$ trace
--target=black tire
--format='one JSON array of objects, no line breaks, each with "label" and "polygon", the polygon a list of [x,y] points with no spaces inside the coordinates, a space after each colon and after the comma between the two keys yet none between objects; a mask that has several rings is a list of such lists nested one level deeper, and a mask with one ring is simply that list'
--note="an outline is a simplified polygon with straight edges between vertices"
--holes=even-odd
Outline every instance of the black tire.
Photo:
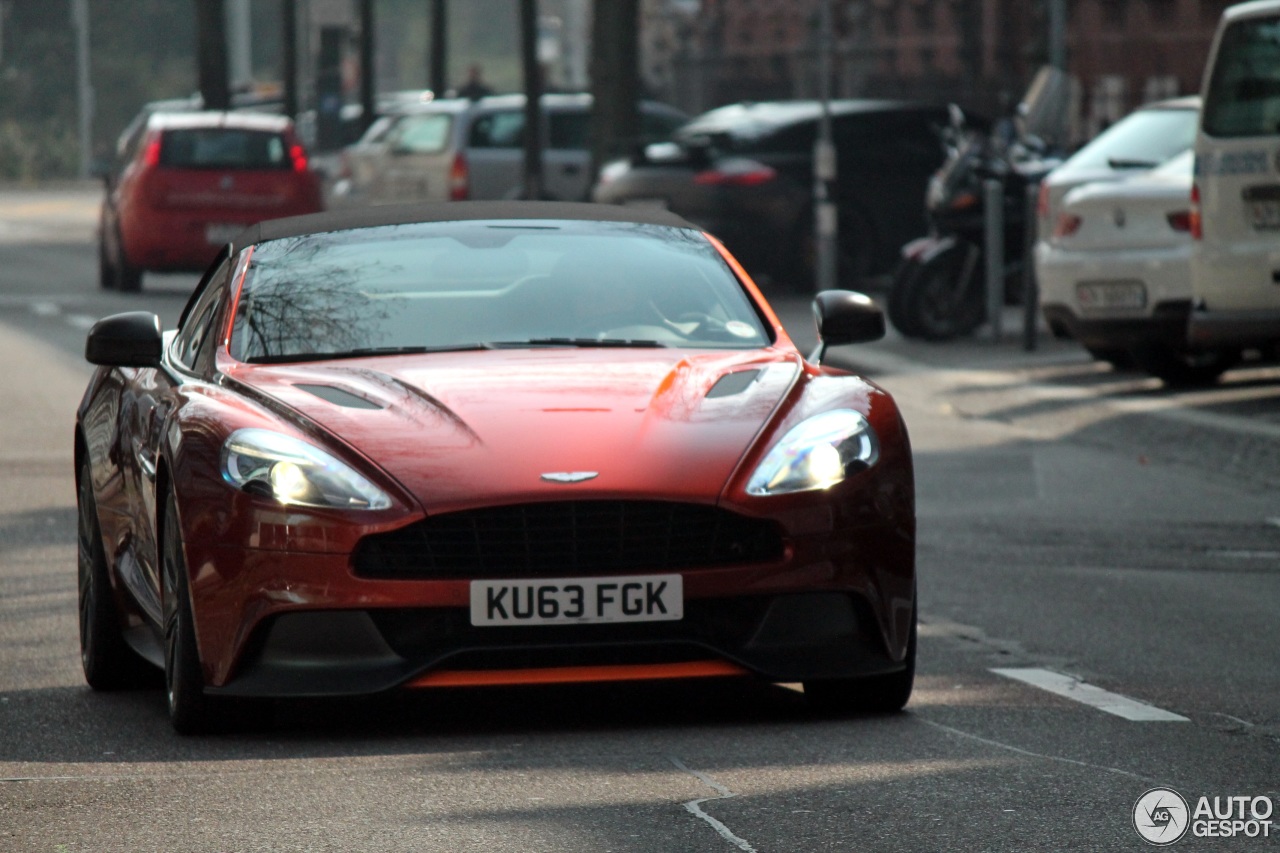
[{"label": "black tire", "polygon": [[171,724],[180,735],[200,734],[218,730],[226,716],[219,701],[205,695],[203,672],[194,628],[181,527],[171,491],[166,497],[162,539],[163,587],[162,594],[163,634],[165,658],[165,687]]},{"label": "black tire", "polygon": [[1132,351],[1133,362],[1146,373],[1160,379],[1167,385],[1173,387],[1193,387],[1211,385],[1228,369],[1235,365],[1240,359],[1239,353],[1223,351],[1188,352],[1164,344],[1151,344],[1135,347]]},{"label": "black tire", "polygon": [[86,681],[95,691],[108,691],[133,688],[153,684],[158,680],[156,670],[131,650],[123,638],[120,618],[110,582],[105,553],[102,543],[88,464],[86,460],[81,466],[77,492],[78,526],[78,600],[81,661]]},{"label": "black tire", "polygon": [[98,255],[98,279],[99,287],[104,290],[115,290],[117,283],[117,271],[110,261],[104,239],[100,240]]},{"label": "black tire", "polygon": [[129,261],[126,254],[123,241],[117,230],[115,238],[117,261],[111,268],[114,272],[114,288],[120,292],[133,293],[139,292],[142,287],[143,270],[132,265]]},{"label": "black tire", "polygon": [[892,674],[852,679],[811,680],[803,682],[804,692],[809,705],[819,713],[840,715],[859,714],[887,714],[899,712],[907,705],[913,690],[917,651],[917,625],[916,612],[914,606],[904,669]]},{"label": "black tire", "polygon": [[1084,347],[1095,360],[1109,363],[1117,370],[1127,370],[1135,367],[1134,357],[1129,350],[1121,347]]},{"label": "black tire", "polygon": [[902,301],[899,311],[904,326],[911,331],[910,336],[932,341],[944,341],[970,335],[986,320],[985,291],[982,274],[982,251],[970,243],[958,242],[914,266],[913,274],[901,282],[902,292],[899,297]]}]

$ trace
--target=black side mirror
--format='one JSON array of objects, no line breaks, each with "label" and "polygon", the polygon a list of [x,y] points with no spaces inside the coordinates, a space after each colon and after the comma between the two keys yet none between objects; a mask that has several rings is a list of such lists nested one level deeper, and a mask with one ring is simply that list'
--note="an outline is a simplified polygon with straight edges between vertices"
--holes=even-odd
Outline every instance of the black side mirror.
[{"label": "black side mirror", "polygon": [[809,358],[814,364],[820,363],[827,347],[869,342],[881,339],[885,335],[886,327],[884,314],[877,304],[865,294],[846,290],[828,290],[817,294],[812,305],[820,344]]},{"label": "black side mirror", "polygon": [[154,367],[160,365],[162,350],[162,337],[160,320],[157,315],[147,312],[128,312],[107,317],[94,324],[86,338],[85,359],[96,365],[127,367]]}]

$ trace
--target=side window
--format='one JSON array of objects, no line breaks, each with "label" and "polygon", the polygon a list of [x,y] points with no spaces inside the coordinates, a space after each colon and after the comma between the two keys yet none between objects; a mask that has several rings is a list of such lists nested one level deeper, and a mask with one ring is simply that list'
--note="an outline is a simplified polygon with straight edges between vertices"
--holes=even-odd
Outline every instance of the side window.
[{"label": "side window", "polygon": [[469,147],[478,148],[519,148],[523,146],[524,117],[522,111],[514,110],[485,114],[477,117],[472,125],[469,136]]},{"label": "side window", "polygon": [[549,131],[548,144],[549,148],[555,149],[588,150],[590,143],[590,114],[584,111],[558,111],[549,113],[548,122]]},{"label": "side window", "polygon": [[216,337],[214,318],[222,301],[228,283],[232,276],[233,264],[229,257],[221,263],[193,296],[193,301],[185,311],[171,349],[173,359],[186,368],[194,371],[199,357],[207,342],[212,346],[211,339]]},{"label": "side window", "polygon": [[395,144],[396,150],[414,153],[438,153],[444,150],[448,139],[451,122],[450,116],[443,114],[429,114],[409,117],[402,122]]},{"label": "side window", "polygon": [[641,128],[642,138],[645,143],[661,141],[671,138],[675,130],[683,124],[685,119],[681,116],[664,113],[654,113],[641,111]]}]

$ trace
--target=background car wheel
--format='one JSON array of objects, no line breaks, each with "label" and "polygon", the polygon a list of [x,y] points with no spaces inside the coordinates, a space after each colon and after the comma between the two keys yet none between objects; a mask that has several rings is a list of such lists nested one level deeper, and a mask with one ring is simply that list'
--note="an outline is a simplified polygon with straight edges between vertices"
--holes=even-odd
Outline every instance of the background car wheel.
[{"label": "background car wheel", "polygon": [[126,255],[122,239],[117,232],[116,240],[118,264],[113,267],[115,274],[115,289],[124,292],[135,293],[141,290],[143,270],[130,264]]},{"label": "background car wheel", "polygon": [[78,594],[81,661],[87,683],[95,690],[104,691],[133,688],[154,683],[158,680],[156,670],[134,653],[123,639],[119,617],[109,581],[106,559],[101,540],[90,478],[88,461],[81,466],[78,490]]},{"label": "background car wheel", "polygon": [[1132,353],[1126,349],[1118,347],[1114,348],[1108,347],[1084,347],[1095,360],[1110,363],[1116,370],[1124,370],[1134,368],[1135,362]]},{"label": "background car wheel", "polygon": [[1163,344],[1152,344],[1134,348],[1132,352],[1133,361],[1143,371],[1162,380],[1168,386],[1187,387],[1213,384],[1221,374],[1238,362],[1240,357],[1238,353],[1219,351],[1197,352],[1185,352]]},{"label": "background car wheel", "polygon": [[808,704],[820,713],[835,714],[887,714],[902,710],[909,701],[913,689],[917,646],[917,626],[914,608],[904,669],[893,674],[853,679],[812,680],[803,682],[804,691]]},{"label": "background car wheel", "polygon": [[98,255],[98,282],[101,289],[106,290],[114,290],[117,283],[117,271],[110,262],[106,248],[105,241],[100,241]]}]

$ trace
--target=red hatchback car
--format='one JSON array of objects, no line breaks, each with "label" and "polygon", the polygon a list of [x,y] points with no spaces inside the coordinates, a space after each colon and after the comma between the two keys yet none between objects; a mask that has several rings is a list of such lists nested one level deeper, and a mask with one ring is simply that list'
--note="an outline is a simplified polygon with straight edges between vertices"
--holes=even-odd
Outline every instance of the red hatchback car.
[{"label": "red hatchback car", "polygon": [[247,226],[264,220],[319,212],[324,208],[321,185],[289,118],[244,112],[156,112],[123,143],[118,173],[110,179],[100,221],[99,278],[102,288],[139,291],[144,271],[203,271],[223,246]]},{"label": "red hatchback car", "polygon": [[[74,447],[78,485],[81,648],[86,679],[97,690],[137,684],[147,661],[165,673],[172,724],[184,733],[219,725],[228,706],[254,699],[368,694],[410,688],[727,676],[802,683],[811,700],[838,709],[897,710],[911,694],[916,646],[915,522],[912,462],[905,425],[891,396],[872,382],[800,354],[755,286],[721,244],[672,214],[610,206],[537,202],[463,202],[361,210],[261,223],[233,243],[199,283],[174,332],[162,333],[157,316],[139,311],[101,320],[89,334],[85,356],[97,366],[78,411]],[[871,341],[885,332],[881,310],[861,294],[828,290],[813,302],[823,346]]]}]

